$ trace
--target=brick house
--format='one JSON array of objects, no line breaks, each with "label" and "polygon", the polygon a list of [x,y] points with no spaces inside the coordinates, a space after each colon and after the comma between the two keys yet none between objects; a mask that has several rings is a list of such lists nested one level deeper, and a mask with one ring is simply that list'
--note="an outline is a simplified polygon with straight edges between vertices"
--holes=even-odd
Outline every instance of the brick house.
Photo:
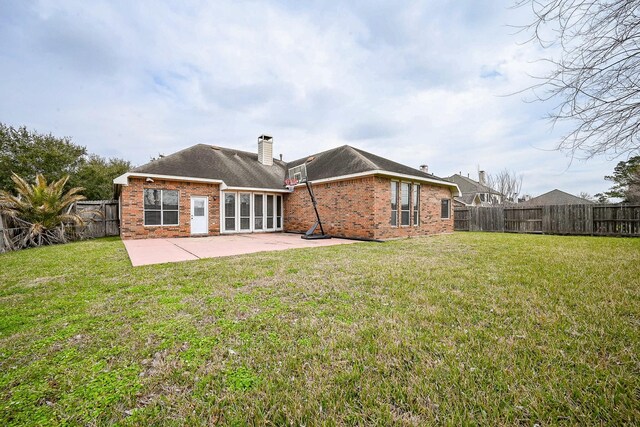
[{"label": "brick house", "polygon": [[291,190],[284,187],[284,179],[291,177],[304,165],[316,197],[318,210],[326,233],[338,237],[384,240],[393,238],[453,232],[452,198],[460,194],[457,185],[430,174],[346,145],[290,162],[274,159],[272,137],[262,135],[258,140],[258,154],[202,144],[197,145],[153,161],[124,174],[114,180],[116,196],[120,202],[121,238],[126,239],[161,237],[181,237],[235,233],[274,232],[306,232],[317,220],[305,184],[298,184]]}]

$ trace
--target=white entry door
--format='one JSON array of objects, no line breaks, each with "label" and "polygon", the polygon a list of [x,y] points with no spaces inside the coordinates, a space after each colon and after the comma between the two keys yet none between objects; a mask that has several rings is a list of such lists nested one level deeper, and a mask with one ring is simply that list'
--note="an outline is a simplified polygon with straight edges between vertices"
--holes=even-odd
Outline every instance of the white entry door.
[{"label": "white entry door", "polygon": [[195,197],[191,197],[191,234],[208,234],[208,197],[197,197],[193,196]]}]

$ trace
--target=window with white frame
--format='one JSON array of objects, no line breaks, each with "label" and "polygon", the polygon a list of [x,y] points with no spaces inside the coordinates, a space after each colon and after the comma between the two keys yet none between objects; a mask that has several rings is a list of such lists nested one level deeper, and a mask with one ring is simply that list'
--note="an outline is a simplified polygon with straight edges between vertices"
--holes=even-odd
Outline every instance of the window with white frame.
[{"label": "window with white frame", "polygon": [[240,226],[240,230],[251,230],[251,193],[239,193],[239,202]]},{"label": "window with white frame", "polygon": [[224,221],[226,231],[236,231],[236,193],[224,192]]},{"label": "window with white frame", "polygon": [[413,187],[412,199],[413,213],[413,226],[418,226],[419,224],[420,199],[420,185],[418,184],[414,184]]},{"label": "window with white frame", "polygon": [[263,194],[254,194],[254,230],[263,230],[264,226],[263,217]]},{"label": "window with white frame", "polygon": [[450,199],[442,199],[441,202],[441,218],[444,219],[449,219],[450,217]]},{"label": "window with white frame", "polygon": [[145,226],[158,226],[179,225],[179,192],[176,190],[150,189],[144,189],[143,195],[144,203],[144,222]]},{"label": "window with white frame", "polygon": [[401,213],[401,219],[400,226],[406,226],[410,225],[410,196],[411,184],[403,182],[401,185],[400,203]]},{"label": "window with white frame", "polygon": [[278,229],[282,228],[282,196],[277,194],[276,199],[277,203],[276,204],[276,228]]},{"label": "window with white frame", "polygon": [[398,222],[398,207],[397,202],[398,204],[397,196],[398,198],[398,182],[394,181],[391,181],[390,186],[390,197],[391,211],[390,226],[397,226]]}]

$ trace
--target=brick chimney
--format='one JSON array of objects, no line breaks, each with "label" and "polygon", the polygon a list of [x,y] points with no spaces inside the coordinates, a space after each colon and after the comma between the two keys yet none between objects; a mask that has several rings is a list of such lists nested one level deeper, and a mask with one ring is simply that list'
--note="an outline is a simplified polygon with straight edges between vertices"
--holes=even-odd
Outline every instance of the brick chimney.
[{"label": "brick chimney", "polygon": [[264,134],[258,137],[258,161],[262,164],[268,166],[273,166],[273,137]]}]

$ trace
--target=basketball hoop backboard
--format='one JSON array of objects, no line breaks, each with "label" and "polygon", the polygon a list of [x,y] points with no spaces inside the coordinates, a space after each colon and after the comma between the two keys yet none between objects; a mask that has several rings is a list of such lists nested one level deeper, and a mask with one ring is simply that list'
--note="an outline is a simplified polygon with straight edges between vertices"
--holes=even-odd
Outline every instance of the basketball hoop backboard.
[{"label": "basketball hoop backboard", "polygon": [[307,174],[306,163],[303,163],[303,164],[290,168],[288,172],[288,179],[291,180],[297,180],[297,183],[303,183],[307,181]]}]

